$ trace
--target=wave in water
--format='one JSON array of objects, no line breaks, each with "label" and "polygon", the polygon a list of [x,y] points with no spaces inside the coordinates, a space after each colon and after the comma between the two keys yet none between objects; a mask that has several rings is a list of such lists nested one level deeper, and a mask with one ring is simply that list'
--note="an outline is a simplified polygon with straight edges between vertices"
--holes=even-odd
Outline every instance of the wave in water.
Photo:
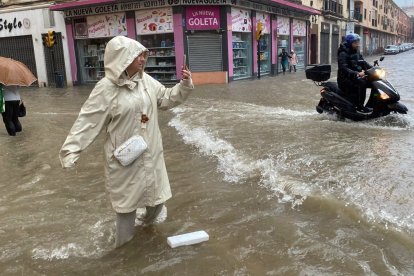
[{"label": "wave in water", "polygon": [[[369,200],[377,201],[381,198],[364,199],[364,188],[351,189],[347,181],[341,184],[341,178],[334,176],[325,181],[335,183],[336,187],[327,182],[326,187],[317,183],[310,183],[297,177],[293,177],[286,172],[299,170],[304,167],[310,170],[324,165],[312,157],[302,153],[300,160],[289,157],[296,154],[295,149],[289,149],[276,155],[270,155],[258,160],[253,158],[241,149],[237,149],[229,142],[216,136],[214,131],[205,126],[201,127],[193,127],[194,122],[184,119],[188,117],[195,118],[194,110],[207,110],[182,106],[173,110],[176,116],[170,120],[169,125],[175,128],[182,137],[185,143],[194,145],[202,155],[216,157],[218,164],[218,171],[224,175],[224,180],[233,183],[242,183],[248,179],[259,176],[260,180],[259,185],[271,191],[271,196],[276,196],[280,202],[289,203],[294,207],[302,204],[307,197],[312,196],[316,192],[331,196],[343,195],[343,200],[352,202],[353,206],[361,210],[370,221],[380,223],[385,220],[385,225],[394,225],[397,229],[414,229],[413,218],[402,218],[392,211],[388,212],[384,209],[375,208]],[[381,128],[390,128],[389,124],[394,125],[390,129],[406,130],[409,123],[398,124],[404,121],[398,116],[390,120],[382,118],[367,124],[357,122],[356,127]],[[298,120],[309,119],[309,112],[295,112],[287,109],[262,107],[269,110],[265,113],[256,109],[253,113],[267,114],[271,113],[286,116],[296,114]],[[249,117],[253,114],[242,114]],[[344,175],[343,180],[348,178]]]}]

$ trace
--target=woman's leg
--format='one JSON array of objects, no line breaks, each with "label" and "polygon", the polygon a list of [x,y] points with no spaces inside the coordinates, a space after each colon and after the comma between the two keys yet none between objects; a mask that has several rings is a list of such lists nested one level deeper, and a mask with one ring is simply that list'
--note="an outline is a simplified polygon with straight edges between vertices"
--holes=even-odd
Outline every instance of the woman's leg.
[{"label": "woman's leg", "polygon": [[153,207],[146,206],[146,214],[143,220],[145,222],[143,223],[149,224],[153,222],[157,217],[160,213],[164,205],[163,203],[157,205]]},{"label": "woman's leg", "polygon": [[18,118],[19,110],[20,107],[19,106],[20,102],[18,101],[13,101],[12,104],[12,121],[15,127],[15,131],[17,132],[21,132],[22,131],[22,127],[20,122]]},{"label": "woman's leg", "polygon": [[135,233],[135,223],[136,211],[134,210],[133,212],[127,213],[116,213],[116,239],[115,243],[117,248],[123,245],[128,242],[134,237]]},{"label": "woman's leg", "polygon": [[5,104],[5,111],[6,112],[2,113],[3,121],[5,125],[7,131],[10,136],[15,136],[16,134],[16,128],[13,122],[13,102],[11,101],[6,101]]}]

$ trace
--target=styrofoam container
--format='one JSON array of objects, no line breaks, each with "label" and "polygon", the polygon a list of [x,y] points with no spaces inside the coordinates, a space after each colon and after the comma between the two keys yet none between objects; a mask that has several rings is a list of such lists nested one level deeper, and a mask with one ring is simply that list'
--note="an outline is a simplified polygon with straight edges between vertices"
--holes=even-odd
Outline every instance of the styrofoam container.
[{"label": "styrofoam container", "polygon": [[204,231],[195,231],[197,232],[192,232],[184,234],[173,236],[167,238],[167,242],[170,246],[172,248],[178,247],[180,246],[196,244],[201,242],[208,241],[209,239],[209,235]]}]

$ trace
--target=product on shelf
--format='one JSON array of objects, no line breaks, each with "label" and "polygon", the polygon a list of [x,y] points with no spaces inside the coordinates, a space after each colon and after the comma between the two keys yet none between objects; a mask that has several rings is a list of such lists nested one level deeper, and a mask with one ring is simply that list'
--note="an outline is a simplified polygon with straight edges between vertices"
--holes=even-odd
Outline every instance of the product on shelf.
[{"label": "product on shelf", "polygon": [[148,56],[145,69],[146,73],[150,75],[155,79],[167,82],[176,80],[176,73],[175,52],[173,38],[173,34],[155,35],[143,35],[138,39],[148,50]]}]

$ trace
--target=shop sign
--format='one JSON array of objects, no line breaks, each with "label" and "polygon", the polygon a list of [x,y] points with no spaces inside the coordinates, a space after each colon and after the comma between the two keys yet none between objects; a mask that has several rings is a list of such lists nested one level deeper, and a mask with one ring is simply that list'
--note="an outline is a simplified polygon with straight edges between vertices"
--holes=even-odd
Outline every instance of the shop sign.
[{"label": "shop sign", "polygon": [[252,32],[252,23],[250,13],[250,11],[242,9],[232,7],[231,9],[232,25],[232,31],[235,32]]},{"label": "shop sign", "polygon": [[355,23],[353,22],[347,22],[346,25],[346,34],[354,33],[355,27]]},{"label": "shop sign", "polygon": [[257,12],[256,15],[256,28],[257,30],[257,26],[258,22],[261,22],[263,25],[263,29],[262,33],[267,34],[271,33],[270,32],[270,16],[269,14]]},{"label": "shop sign", "polygon": [[[24,18],[23,21],[22,21],[16,17],[12,17],[12,19],[0,17],[0,36],[2,37],[18,35],[22,35],[22,33],[26,33],[26,31],[22,31],[20,30],[29,29],[30,27],[30,21],[28,18]],[[24,27],[24,29],[21,28]]]},{"label": "shop sign", "polygon": [[293,23],[292,30],[294,36],[306,36],[306,22],[304,21],[293,19]]},{"label": "shop sign", "polygon": [[113,13],[115,14],[110,14],[91,16],[87,16],[87,22],[88,36],[89,38],[110,37],[121,35],[127,35],[126,17],[125,13]]},{"label": "shop sign", "polygon": [[220,7],[216,6],[191,6],[186,8],[186,21],[188,30],[203,30],[220,29]]},{"label": "shop sign", "polygon": [[290,19],[285,17],[277,17],[277,34],[280,35],[289,35],[290,33]]},{"label": "shop sign", "polygon": [[144,34],[167,33],[173,33],[173,15],[172,8],[158,8],[160,9],[146,10],[135,11],[136,24],[136,28],[137,34]]},{"label": "shop sign", "polygon": [[0,32],[6,32],[10,33],[14,30],[19,29],[23,26],[22,22],[15,17],[14,18],[9,20],[4,18],[1,18],[0,16]]},{"label": "shop sign", "polygon": [[235,4],[237,0],[144,0],[146,1],[141,1],[120,3],[103,5],[92,7],[83,7],[67,10],[65,10],[65,17],[79,17],[99,14],[112,13],[135,10],[150,9],[158,8],[162,7],[181,6],[208,5],[226,5]]}]

